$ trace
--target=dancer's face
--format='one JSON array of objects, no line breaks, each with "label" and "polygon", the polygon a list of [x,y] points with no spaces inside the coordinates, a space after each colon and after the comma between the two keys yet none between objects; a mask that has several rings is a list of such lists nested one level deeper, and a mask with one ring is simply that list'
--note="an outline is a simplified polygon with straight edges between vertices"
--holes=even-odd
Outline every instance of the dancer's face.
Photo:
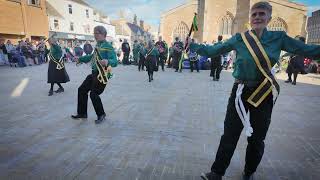
[{"label": "dancer's face", "polygon": [[94,36],[96,40],[97,41],[101,41],[105,40],[105,35],[97,31],[94,31]]},{"label": "dancer's face", "polygon": [[252,9],[251,13],[250,14],[250,24],[253,30],[262,30],[267,27],[267,26],[271,19],[271,15],[269,11],[265,9],[261,9],[257,8],[258,9]]}]

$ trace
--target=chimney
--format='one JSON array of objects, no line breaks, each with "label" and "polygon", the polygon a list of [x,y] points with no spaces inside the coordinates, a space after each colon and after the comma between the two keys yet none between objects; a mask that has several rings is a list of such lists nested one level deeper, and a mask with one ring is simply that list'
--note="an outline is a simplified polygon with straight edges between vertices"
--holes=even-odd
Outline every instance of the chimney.
[{"label": "chimney", "polygon": [[144,21],[142,20],[140,20],[140,28],[144,30]]}]

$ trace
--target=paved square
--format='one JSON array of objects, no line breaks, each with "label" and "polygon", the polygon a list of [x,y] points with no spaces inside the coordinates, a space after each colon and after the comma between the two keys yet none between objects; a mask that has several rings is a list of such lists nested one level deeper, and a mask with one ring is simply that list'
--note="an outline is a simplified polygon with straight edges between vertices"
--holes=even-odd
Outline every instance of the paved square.
[{"label": "paved square", "polygon": [[[49,84],[47,84],[47,65],[18,68],[0,67],[0,167],[0,179],[57,179],[160,180],[198,180],[201,172],[209,171],[215,155],[223,129],[223,124],[227,102],[232,87],[233,79],[230,72],[224,71],[220,82],[213,82],[209,76],[209,70],[191,74],[187,69],[182,73],[176,73],[171,69],[155,73],[153,83],[147,82],[147,72],[138,72],[136,66],[120,66],[114,69],[115,76],[101,97],[107,114],[107,121],[99,125],[94,124],[95,114],[89,98],[89,120],[71,120],[70,115],[76,112],[77,89],[91,69],[86,65],[76,66],[71,63],[66,65],[71,81],[64,85],[65,92],[48,97]],[[257,180],[320,180],[320,75],[298,76],[297,86],[286,84],[280,80],[281,93],[273,112],[271,125],[267,137],[264,157],[257,171]],[[239,180],[244,164],[246,138],[242,135],[224,180]],[[280,79],[284,79],[284,75],[279,75]]]}]

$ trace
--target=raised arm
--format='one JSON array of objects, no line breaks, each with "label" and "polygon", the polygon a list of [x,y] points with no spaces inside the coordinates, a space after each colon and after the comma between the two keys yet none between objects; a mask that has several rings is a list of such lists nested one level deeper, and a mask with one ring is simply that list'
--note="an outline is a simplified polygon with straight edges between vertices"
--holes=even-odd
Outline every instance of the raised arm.
[{"label": "raised arm", "polygon": [[87,62],[91,61],[93,55],[91,54],[89,55],[87,55],[79,57],[79,62],[84,63],[89,63]]},{"label": "raised arm", "polygon": [[217,56],[231,51],[232,50],[234,50],[234,46],[237,41],[236,37],[234,36],[225,42],[221,44],[211,45],[204,45],[196,44],[194,43],[190,44],[190,50],[198,53],[199,55],[209,57]]},{"label": "raised arm", "polygon": [[309,45],[304,43],[300,41],[290,37],[285,33],[284,32],[283,36],[282,50],[292,53],[292,54],[301,55],[305,57],[316,58],[320,58],[320,45]]}]

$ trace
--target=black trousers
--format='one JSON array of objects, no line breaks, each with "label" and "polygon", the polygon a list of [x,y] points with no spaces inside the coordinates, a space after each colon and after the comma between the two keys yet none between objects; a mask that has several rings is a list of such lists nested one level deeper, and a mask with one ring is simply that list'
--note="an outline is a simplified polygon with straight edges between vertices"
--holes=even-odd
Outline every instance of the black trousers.
[{"label": "black trousers", "polygon": [[173,56],[174,55],[170,54],[168,60],[167,61],[167,65],[168,63],[167,67],[170,68],[172,67],[172,60]]},{"label": "black trousers", "polygon": [[211,59],[211,69],[210,76],[217,79],[220,79],[220,74],[222,70],[221,62],[220,59],[216,60],[215,59]]},{"label": "black trousers", "polygon": [[163,72],[164,70],[164,65],[166,58],[166,56],[162,54],[160,54],[158,60],[158,64],[157,62],[158,66],[159,69],[160,64]]},{"label": "black trousers", "polygon": [[177,72],[179,69],[179,62],[181,58],[182,54],[183,53],[175,53],[174,51],[173,56],[173,68],[175,68]]},{"label": "black trousers", "polygon": [[[264,142],[271,120],[271,116],[273,105],[273,100],[272,93],[268,95],[266,99],[256,108],[248,103],[246,100],[257,87],[249,88],[245,86],[243,93],[241,97],[246,109],[246,110],[250,109],[250,122],[253,129],[253,133],[252,136],[247,138],[248,143],[246,151],[245,163],[245,167],[244,171],[247,175],[251,174],[255,172],[262,158],[264,151],[265,146]],[[216,158],[210,170],[223,176],[229,165],[241,133],[243,126],[235,108],[235,100],[237,88],[238,84],[235,83],[232,90],[231,95],[228,102],[227,111],[224,124],[224,133],[221,138],[218,150],[216,156]]]},{"label": "black trousers", "polygon": [[157,64],[157,58],[158,57],[149,55],[146,60],[146,62],[145,62],[148,75],[149,79],[151,79],[149,78],[153,79],[153,72],[156,71],[158,65]]},{"label": "black trousers", "polygon": [[138,65],[138,69],[140,72],[141,69],[144,70],[145,62],[145,56],[140,54],[140,57]]},{"label": "black trousers", "polygon": [[122,63],[125,65],[128,65],[129,63],[129,56],[130,52],[123,52],[124,56],[123,57]]},{"label": "black trousers", "polygon": [[89,90],[90,92],[90,97],[97,115],[98,116],[105,114],[104,110],[103,105],[99,96],[104,90],[106,86],[106,85],[99,82],[97,78],[98,73],[94,73],[87,76],[86,78],[78,89],[78,100],[77,113],[80,115],[87,115],[88,94]]},{"label": "black trousers", "polygon": [[195,61],[190,61],[190,68],[192,73],[194,69],[193,65],[194,66],[195,65],[197,72],[199,72],[198,61],[199,60]]}]

